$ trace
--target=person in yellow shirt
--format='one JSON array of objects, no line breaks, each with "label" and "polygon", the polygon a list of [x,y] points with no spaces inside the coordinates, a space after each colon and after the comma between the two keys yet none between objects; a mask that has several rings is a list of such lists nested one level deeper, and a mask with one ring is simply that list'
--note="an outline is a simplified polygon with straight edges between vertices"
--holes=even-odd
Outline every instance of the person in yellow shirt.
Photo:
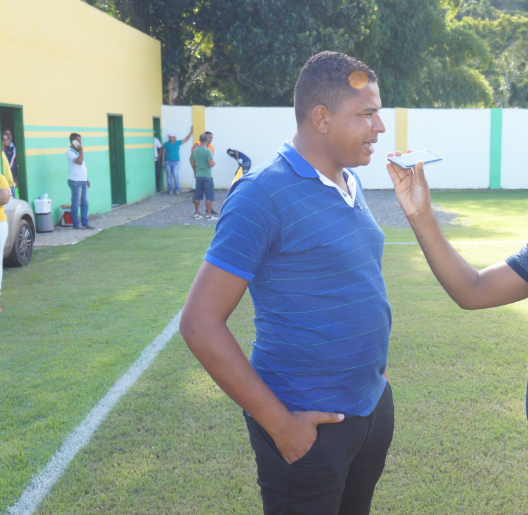
[{"label": "person in yellow shirt", "polygon": [[4,134],[1,139],[2,159],[2,173],[7,180],[9,187],[14,187],[15,186],[8,159],[4,151],[9,145],[9,140],[8,136]]},{"label": "person in yellow shirt", "polygon": [[[8,233],[8,226],[7,217],[4,210],[3,206],[8,203],[10,198],[11,194],[8,182],[6,178],[2,175],[0,175],[0,293],[1,295],[1,290],[3,270],[3,250],[7,239]],[[5,154],[1,153],[5,156]],[[1,308],[0,312],[2,312]]]}]

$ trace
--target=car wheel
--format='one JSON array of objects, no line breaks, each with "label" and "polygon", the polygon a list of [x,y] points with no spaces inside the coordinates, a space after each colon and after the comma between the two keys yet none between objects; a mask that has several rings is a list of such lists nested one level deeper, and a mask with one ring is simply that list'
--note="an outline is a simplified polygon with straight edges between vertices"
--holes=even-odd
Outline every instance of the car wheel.
[{"label": "car wheel", "polygon": [[5,265],[12,267],[18,267],[27,265],[31,260],[33,248],[34,235],[30,225],[26,220],[21,220],[18,225],[17,232],[13,246],[10,253],[6,259],[5,257]]}]

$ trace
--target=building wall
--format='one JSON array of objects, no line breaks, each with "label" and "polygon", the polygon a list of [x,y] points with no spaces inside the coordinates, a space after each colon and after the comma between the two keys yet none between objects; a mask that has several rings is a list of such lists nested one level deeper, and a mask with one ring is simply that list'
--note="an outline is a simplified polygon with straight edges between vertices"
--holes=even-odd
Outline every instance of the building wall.
[{"label": "building wall", "polygon": [[408,120],[408,149],[418,150],[428,149],[443,157],[444,161],[437,164],[429,165],[426,169],[429,184],[431,188],[471,189],[478,188],[488,188],[490,184],[490,109],[462,109],[458,110],[444,109],[409,109]]},{"label": "building wall", "polygon": [[502,145],[501,160],[501,187],[510,189],[521,188],[528,189],[528,164],[525,153],[528,147],[528,135],[526,129],[528,125],[528,110],[524,109],[505,109],[503,113]]},{"label": "building wall", "polygon": [[[386,133],[380,135],[370,165],[356,169],[365,189],[392,189],[393,185],[386,170],[386,157],[389,152],[410,148],[415,151],[428,149],[442,156],[445,161],[425,168],[431,188],[460,189],[475,189],[499,187],[512,189],[528,187],[528,166],[522,158],[526,136],[525,126],[528,121],[528,110],[520,109],[497,110],[483,109],[382,109],[380,113],[386,127]],[[228,148],[234,148],[248,154],[254,168],[269,159],[285,141],[290,141],[295,132],[296,126],[293,108],[207,107],[204,112],[204,127],[214,134],[215,157],[216,165],[214,169],[215,185],[218,189],[229,188],[236,169],[236,162],[225,153]],[[194,123],[191,107],[162,106],[163,140],[166,141],[168,132],[175,132],[179,138],[187,134],[190,125]],[[180,176],[182,187],[192,187],[193,175],[188,160],[191,146],[190,142],[181,148]],[[493,160],[498,163],[498,186],[490,180]],[[497,130],[492,130],[492,115],[502,121]]]},{"label": "building wall", "polygon": [[161,115],[162,92],[160,43],[79,0],[54,0],[48,3],[37,0],[0,0],[0,47],[3,55],[0,70],[0,104],[23,106],[27,170],[28,202],[47,192],[52,199],[54,220],[58,221],[59,205],[70,202],[70,193],[67,183],[67,166],[64,154],[69,145],[68,135],[73,131],[82,134],[89,179],[92,185],[90,189],[90,213],[96,213],[111,210],[111,193],[107,114],[122,114],[125,131],[125,150],[127,203],[135,202],[155,193],[155,185],[152,140],[153,117]]}]

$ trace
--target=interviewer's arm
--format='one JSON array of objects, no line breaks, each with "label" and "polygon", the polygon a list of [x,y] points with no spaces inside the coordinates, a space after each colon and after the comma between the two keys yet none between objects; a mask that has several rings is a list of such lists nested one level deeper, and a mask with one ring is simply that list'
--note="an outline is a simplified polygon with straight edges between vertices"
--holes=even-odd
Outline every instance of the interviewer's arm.
[{"label": "interviewer's arm", "polygon": [[399,203],[407,217],[434,275],[454,301],[463,309],[483,309],[512,303],[528,298],[528,284],[504,261],[479,271],[465,261],[449,243],[443,234],[434,216],[431,206],[429,189],[425,175],[423,161],[416,165],[415,171],[402,169],[389,163],[387,168],[394,184]]},{"label": "interviewer's arm", "polygon": [[191,351],[222,390],[255,419],[271,436],[284,457],[290,463],[296,461],[306,454],[315,440],[317,434],[316,427],[319,423],[338,422],[343,418],[333,413],[305,412],[290,412],[255,372],[226,323],[247,289],[248,281],[225,271],[204,261],[195,279],[184,307],[180,324],[180,331]]}]

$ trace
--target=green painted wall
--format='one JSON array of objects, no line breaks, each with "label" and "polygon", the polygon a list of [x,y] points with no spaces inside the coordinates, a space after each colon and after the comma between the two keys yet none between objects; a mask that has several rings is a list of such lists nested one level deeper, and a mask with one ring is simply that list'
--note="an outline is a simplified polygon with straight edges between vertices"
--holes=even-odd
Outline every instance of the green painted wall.
[{"label": "green painted wall", "polygon": [[502,152],[502,109],[496,108],[498,109],[491,109],[491,130],[490,153],[490,189],[501,189],[501,174]]},{"label": "green painted wall", "polygon": [[125,149],[125,161],[127,189],[127,203],[129,204],[140,201],[147,197],[152,196],[156,194],[155,179],[154,153],[152,148],[140,148],[138,149]]},{"label": "green painted wall", "polygon": [[[60,217],[60,204],[71,204],[71,192],[67,184],[68,166],[65,155],[70,142],[64,133],[77,132],[81,134],[83,146],[86,150],[84,154],[91,186],[89,190],[89,214],[104,213],[112,209],[110,163],[109,150],[87,150],[92,147],[109,147],[108,137],[99,135],[90,137],[91,132],[107,133],[108,128],[92,128],[24,126],[25,132],[33,132],[34,136],[27,135],[24,139],[27,153],[51,150],[58,153],[34,155],[27,155],[27,168],[28,200],[32,208],[34,199],[47,193],[52,202],[52,216],[54,224],[58,224]],[[143,135],[150,129],[130,129],[124,128],[125,166],[127,197],[128,205],[156,194],[155,181],[154,156],[152,147],[127,149],[126,145],[152,145],[153,141],[152,137]],[[38,137],[34,132],[47,132],[52,137]],[[60,137],[51,135],[58,132],[64,132]],[[134,133],[144,133],[135,137]]]},{"label": "green painted wall", "polygon": [[[52,201],[52,215],[54,224],[57,224],[60,218],[60,204],[71,204],[71,192],[67,183],[68,173],[68,164],[64,154],[53,154],[49,155],[27,156],[28,184],[28,199],[33,209],[33,200],[46,193]],[[85,157],[91,187],[89,189],[89,214],[103,213],[111,209],[111,199],[109,157],[108,151],[86,152]]]}]

